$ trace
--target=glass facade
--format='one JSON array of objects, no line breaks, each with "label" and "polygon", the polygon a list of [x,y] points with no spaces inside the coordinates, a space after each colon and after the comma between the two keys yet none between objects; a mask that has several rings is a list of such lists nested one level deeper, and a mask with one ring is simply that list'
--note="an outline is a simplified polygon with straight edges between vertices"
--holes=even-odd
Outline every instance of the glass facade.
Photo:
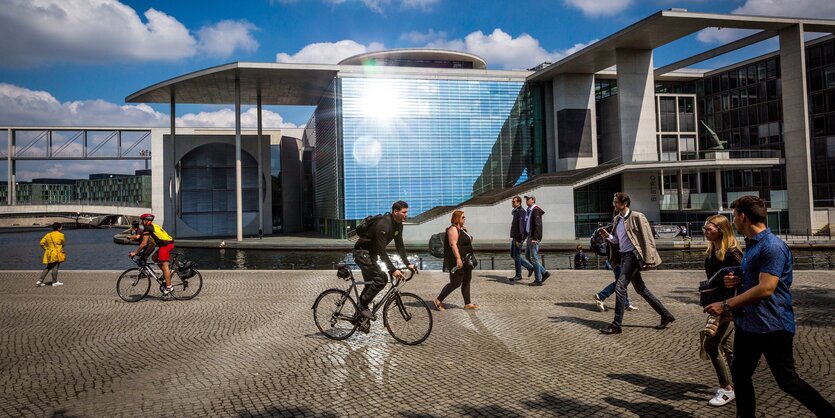
[{"label": "glass facade", "polygon": [[[530,147],[529,130],[524,120],[523,81],[440,80],[361,78],[341,78],[339,87],[341,103],[341,141],[337,148],[343,164],[342,195],[344,202],[342,219],[350,221],[390,210],[391,203],[401,199],[410,203],[410,217],[437,206],[456,205],[480,192],[524,181]],[[317,133],[317,144],[321,145],[323,132]]]},{"label": "glass facade", "polygon": [[815,207],[830,207],[835,206],[835,39],[830,39],[807,48],[807,85],[810,93],[809,102],[812,161],[813,196]]},{"label": "glass facade", "polygon": [[[230,144],[211,144],[201,146],[189,152],[182,158],[180,172],[181,183],[180,196],[181,218],[188,226],[206,235],[223,236],[232,236],[236,234],[236,202],[235,147]],[[258,211],[258,168],[256,160],[247,152],[242,150],[241,157],[243,212],[243,224],[247,225],[256,218]]]}]

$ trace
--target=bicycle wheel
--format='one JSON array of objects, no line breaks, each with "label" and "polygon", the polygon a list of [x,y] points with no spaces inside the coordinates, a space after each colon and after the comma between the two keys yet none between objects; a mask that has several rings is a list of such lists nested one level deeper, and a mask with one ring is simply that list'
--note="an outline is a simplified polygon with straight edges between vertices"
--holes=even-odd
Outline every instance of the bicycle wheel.
[{"label": "bicycle wheel", "polygon": [[343,340],[351,336],[355,331],[357,327],[356,319],[357,313],[357,306],[351,297],[344,291],[337,289],[328,289],[321,293],[317,298],[313,306],[314,320],[317,327],[327,338],[335,340]]},{"label": "bicycle wheel", "polygon": [[395,293],[386,303],[383,310],[384,325],[393,338],[406,345],[417,345],[426,340],[431,333],[433,321],[431,310],[424,300],[412,293]]},{"label": "bicycle wheel", "polygon": [[150,279],[146,273],[139,268],[133,268],[125,271],[121,274],[117,281],[117,292],[120,298],[127,302],[135,302],[141,300],[148,294],[150,287]]},{"label": "bicycle wheel", "polygon": [[171,294],[174,299],[181,300],[188,300],[194,298],[201,291],[203,282],[202,276],[198,270],[195,275],[187,279],[182,279],[176,272],[176,270],[171,270],[171,282],[173,289]]}]

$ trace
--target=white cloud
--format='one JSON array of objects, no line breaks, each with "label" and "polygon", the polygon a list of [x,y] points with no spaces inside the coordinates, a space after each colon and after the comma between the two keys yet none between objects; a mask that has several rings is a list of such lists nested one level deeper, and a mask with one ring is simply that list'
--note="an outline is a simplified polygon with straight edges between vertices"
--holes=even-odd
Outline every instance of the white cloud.
[{"label": "white cloud", "polygon": [[456,39],[450,40],[438,39],[427,44],[426,47],[456,50],[472,53],[485,59],[490,67],[496,66],[507,69],[529,68],[546,61],[555,62],[597,41],[596,39],[586,43],[579,43],[567,49],[548,51],[540,45],[539,41],[530,35],[524,33],[515,38],[511,35],[498,28],[488,35],[480,31],[470,33],[463,39]]},{"label": "white cloud", "polygon": [[[439,4],[441,0],[401,0],[394,2],[391,0],[320,0],[323,2],[332,6],[336,6],[352,2],[361,3],[373,11],[381,14],[385,13],[385,9],[393,4],[398,4],[401,9],[413,9],[430,10],[433,5]],[[302,2],[302,0],[270,0],[270,4],[277,4],[288,5]]]},{"label": "white cloud", "polygon": [[0,10],[0,54],[3,66],[21,67],[42,65],[56,62],[97,63],[120,61],[171,61],[191,57],[202,51],[215,55],[229,54],[238,48],[248,51],[258,47],[250,33],[255,27],[245,22],[225,21],[203,27],[197,32],[203,42],[201,49],[198,41],[183,24],[175,18],[155,9],[144,11],[144,21],[134,9],[116,0],[5,0]]},{"label": "white cloud", "polygon": [[[177,118],[177,126],[192,127],[234,127],[234,110],[227,108],[211,112],[190,113]],[[264,128],[296,128],[296,125],[288,122],[284,122],[283,117],[279,114],[262,108],[262,123]],[[241,113],[241,125],[245,128],[253,128],[257,127],[257,108],[251,108]]]},{"label": "white cloud", "polygon": [[[25,126],[104,126],[127,127],[168,127],[170,115],[156,111],[146,104],[128,105],[119,105],[102,100],[92,100],[60,102],[48,92],[36,91],[5,83],[0,83],[0,125]],[[227,108],[211,112],[189,113],[177,118],[176,125],[184,127],[234,127],[234,110]],[[291,128],[297,126],[284,121],[281,115],[266,109],[262,109],[262,123],[265,128]],[[251,108],[242,113],[242,127],[257,127],[256,108]]]},{"label": "white cloud", "polygon": [[259,44],[252,36],[251,32],[258,29],[256,26],[246,21],[242,21],[224,20],[212,25],[208,25],[201,28],[198,32],[199,42],[198,49],[203,52],[208,56],[226,58],[232,55],[237,50],[249,52],[257,51]]},{"label": "white cloud", "polygon": [[412,31],[401,35],[400,38],[402,40],[417,44],[421,43],[425,43],[433,41],[440,39],[444,39],[447,37],[447,33],[443,31],[438,31],[437,33],[434,29],[430,29],[426,32]]},{"label": "white cloud", "polygon": [[[795,0],[791,1],[775,0],[746,0],[744,4],[730,13],[741,15],[774,16],[831,19],[835,18],[835,2],[828,0]],[[726,43],[749,35],[757,31],[738,29],[724,29],[710,28],[698,32],[697,39],[702,42],[709,43]]]},{"label": "white cloud", "polygon": [[580,10],[584,15],[592,17],[612,16],[621,12],[631,5],[633,1],[631,0],[564,0],[566,5]]},{"label": "white cloud", "polygon": [[421,9],[426,10],[430,8],[434,5],[440,3],[440,0],[402,0],[402,8],[417,8]]},{"label": "white cloud", "polygon": [[383,44],[375,42],[365,45],[356,42],[352,40],[342,40],[334,43],[318,43],[310,44],[304,47],[296,53],[292,55],[285,53],[278,53],[276,56],[276,62],[293,63],[335,64],[346,58],[367,52],[381,50],[384,48]]}]

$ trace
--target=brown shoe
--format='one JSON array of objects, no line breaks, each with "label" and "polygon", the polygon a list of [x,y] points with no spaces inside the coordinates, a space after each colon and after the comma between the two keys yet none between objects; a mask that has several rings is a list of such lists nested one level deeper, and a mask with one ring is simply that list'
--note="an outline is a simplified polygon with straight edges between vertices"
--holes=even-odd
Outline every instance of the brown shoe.
[{"label": "brown shoe", "polygon": [[660,324],[654,328],[658,329],[665,329],[671,323],[675,321],[675,317],[670,317],[666,318],[662,318]]},{"label": "brown shoe", "polygon": [[464,309],[472,310],[476,310],[480,309],[480,306],[475,304],[468,304],[464,306]]},{"label": "brown shoe", "polygon": [[433,301],[438,311],[445,311],[445,308],[443,303],[436,298],[434,301]]}]

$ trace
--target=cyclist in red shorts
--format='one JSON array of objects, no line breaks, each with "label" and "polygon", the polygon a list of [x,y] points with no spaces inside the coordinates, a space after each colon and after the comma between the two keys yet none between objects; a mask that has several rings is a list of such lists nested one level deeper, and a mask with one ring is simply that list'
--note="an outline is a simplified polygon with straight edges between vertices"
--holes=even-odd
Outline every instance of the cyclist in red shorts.
[{"label": "cyclist in red shorts", "polygon": [[160,226],[153,224],[154,214],[144,214],[139,217],[144,227],[144,231],[142,234],[142,239],[139,246],[135,251],[129,254],[133,257],[138,254],[142,254],[142,250],[148,245],[151,238],[158,248],[158,250],[152,257],[154,262],[158,264],[162,270],[166,285],[163,295],[170,293],[173,288],[171,284],[171,275],[169,263],[171,251],[174,249],[174,238],[170,235]]}]

